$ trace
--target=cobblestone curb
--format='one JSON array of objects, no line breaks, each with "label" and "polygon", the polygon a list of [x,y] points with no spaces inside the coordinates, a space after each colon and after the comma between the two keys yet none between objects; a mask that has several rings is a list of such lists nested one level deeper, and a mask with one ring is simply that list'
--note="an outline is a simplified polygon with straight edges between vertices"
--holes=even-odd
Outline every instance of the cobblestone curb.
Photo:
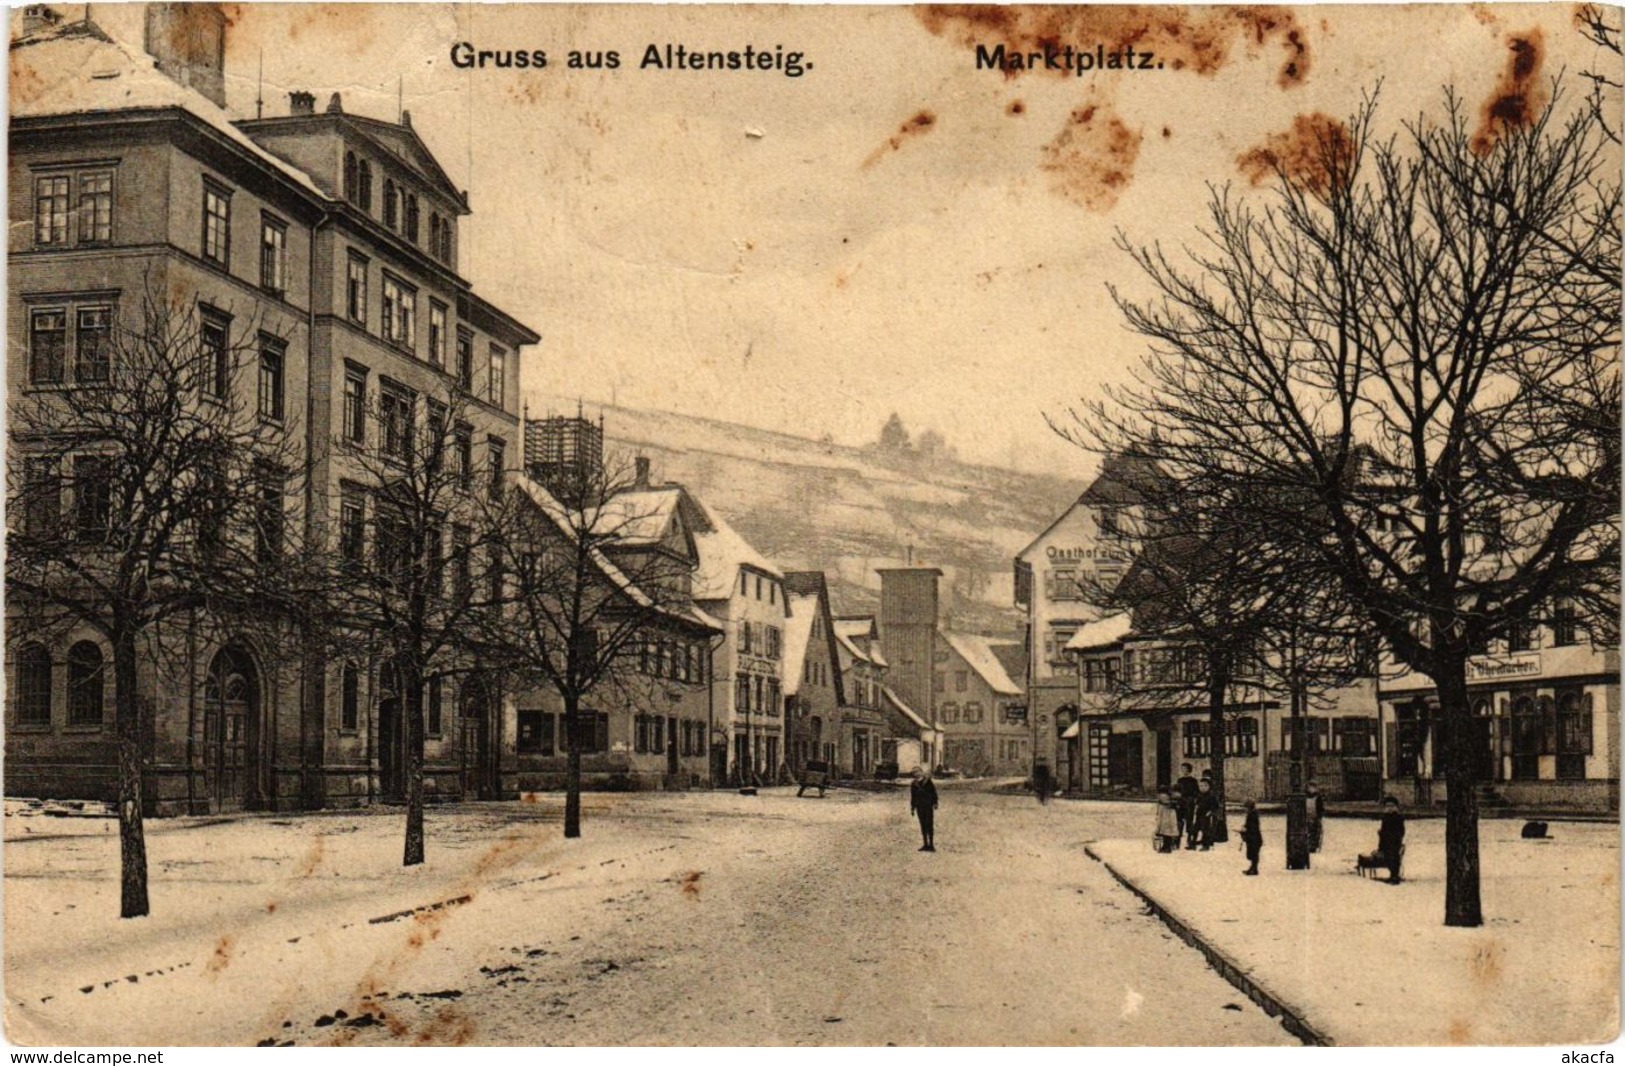
[{"label": "cobblestone curb", "polygon": [[1096,853],[1090,845],[1085,844],[1084,851],[1089,857],[1103,866],[1112,877],[1141,900],[1166,925],[1185,942],[1200,952],[1215,971],[1273,1018],[1278,1018],[1283,1028],[1308,1046],[1335,1046],[1335,1041],[1308,1022],[1298,1011],[1248,976],[1234,960],[1209,942],[1190,926],[1176,916]]}]

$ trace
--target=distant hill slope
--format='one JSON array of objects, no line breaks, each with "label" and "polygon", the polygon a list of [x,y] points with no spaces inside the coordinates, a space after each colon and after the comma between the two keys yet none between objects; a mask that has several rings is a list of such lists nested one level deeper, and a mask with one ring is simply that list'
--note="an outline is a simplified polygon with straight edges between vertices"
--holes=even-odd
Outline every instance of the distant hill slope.
[{"label": "distant hill slope", "polygon": [[[682,482],[727,519],[753,545],[784,568],[822,570],[828,575],[837,613],[864,613],[878,609],[878,567],[901,565],[912,547],[914,561],[944,570],[942,607],[945,624],[964,631],[1019,637],[1021,617],[1013,605],[1012,559],[1082,492],[1083,482],[942,460],[926,464],[887,461],[872,450],[848,447],[692,416],[603,405],[607,451],[648,455],[655,479]],[[553,409],[572,407],[559,400]]]}]

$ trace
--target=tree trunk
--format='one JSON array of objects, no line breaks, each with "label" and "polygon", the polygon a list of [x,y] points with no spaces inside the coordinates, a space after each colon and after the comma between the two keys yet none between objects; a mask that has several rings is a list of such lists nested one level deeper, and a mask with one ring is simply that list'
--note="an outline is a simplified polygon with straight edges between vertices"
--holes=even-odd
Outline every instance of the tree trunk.
[{"label": "tree trunk", "polygon": [[1215,809],[1212,842],[1218,844],[1226,843],[1228,839],[1225,799],[1225,699],[1229,680],[1226,671],[1209,667],[1209,701],[1210,767]]},{"label": "tree trunk", "polygon": [[119,627],[114,635],[113,645],[118,773],[118,809],[121,861],[121,918],[141,917],[149,914],[148,876],[143,823],[143,755],[142,718],[136,685],[137,661],[135,634],[130,627]]},{"label": "tree trunk", "polygon": [[407,813],[403,866],[421,865],[425,860],[424,802],[424,763],[425,729],[423,718],[424,683],[418,666],[413,664],[401,669],[406,733]]},{"label": "tree trunk", "polygon": [[1446,865],[1445,926],[1476,927],[1482,925],[1477,805],[1472,726],[1466,687],[1465,653],[1447,656],[1435,680],[1438,687],[1441,715],[1446,741],[1446,774],[1447,790],[1445,851]]},{"label": "tree trunk", "polygon": [[567,762],[566,799],[564,821],[564,837],[578,839],[581,835],[581,758],[579,697],[572,694],[565,694],[565,715],[567,739]]}]

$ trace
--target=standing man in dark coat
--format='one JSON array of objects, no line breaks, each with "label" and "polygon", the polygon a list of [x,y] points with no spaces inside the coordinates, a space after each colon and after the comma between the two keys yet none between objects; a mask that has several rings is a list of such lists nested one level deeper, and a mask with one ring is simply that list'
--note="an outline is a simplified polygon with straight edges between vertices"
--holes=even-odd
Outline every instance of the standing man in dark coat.
[{"label": "standing man in dark coat", "polygon": [[918,818],[923,840],[921,851],[934,852],[934,812],[938,803],[937,793],[931,778],[929,769],[922,769],[910,787],[910,812]]},{"label": "standing man in dark coat", "polygon": [[1406,825],[1396,797],[1386,796],[1383,802],[1383,812],[1380,823],[1377,854],[1389,870],[1389,883],[1399,883],[1401,858]]},{"label": "standing man in dark coat", "polygon": [[1033,788],[1040,804],[1046,804],[1052,789],[1048,763],[1039,760],[1033,767]]},{"label": "standing man in dark coat", "polygon": [[1188,849],[1194,849],[1196,831],[1194,816],[1197,795],[1199,788],[1190,763],[1181,763],[1182,772],[1175,784],[1177,815],[1181,835],[1186,837]]}]

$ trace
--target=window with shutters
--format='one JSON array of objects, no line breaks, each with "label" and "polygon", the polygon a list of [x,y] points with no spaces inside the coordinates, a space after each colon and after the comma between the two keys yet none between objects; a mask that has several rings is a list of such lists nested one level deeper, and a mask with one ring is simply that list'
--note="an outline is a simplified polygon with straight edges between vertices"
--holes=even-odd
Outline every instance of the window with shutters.
[{"label": "window with shutters", "polygon": [[[1200,719],[1193,719],[1183,722],[1183,754],[1188,757],[1206,757],[1210,752],[1208,722]],[[1092,724],[1091,731],[1095,728]]]}]

